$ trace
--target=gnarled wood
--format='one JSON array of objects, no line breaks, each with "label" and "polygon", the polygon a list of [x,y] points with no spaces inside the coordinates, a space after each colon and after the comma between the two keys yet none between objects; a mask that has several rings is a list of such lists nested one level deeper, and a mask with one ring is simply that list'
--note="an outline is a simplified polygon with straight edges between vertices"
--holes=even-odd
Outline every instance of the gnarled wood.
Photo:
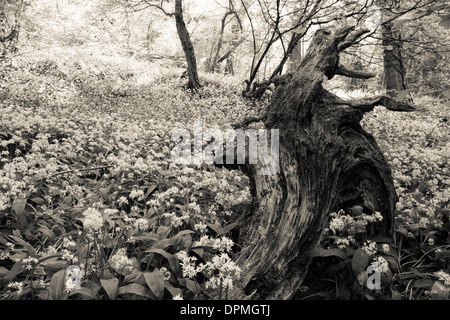
[{"label": "gnarled wood", "polygon": [[[260,165],[248,166],[246,173],[250,177],[253,200],[251,209],[240,217],[240,243],[243,249],[238,254],[237,262],[242,268],[242,286],[232,293],[233,298],[288,299],[293,296],[305,278],[310,262],[310,253],[319,243],[322,233],[331,212],[359,205],[368,213],[380,211],[385,219],[370,228],[369,234],[391,236],[393,229],[394,206],[397,199],[390,170],[374,138],[362,129],[360,122],[364,114],[378,104],[384,105],[390,109],[408,110],[413,108],[398,103],[392,99],[385,97],[353,101],[344,101],[322,87],[324,75],[331,79],[344,68],[339,65],[339,53],[358,39],[365,32],[354,32],[352,27],[333,33],[327,29],[317,31],[305,57],[296,71],[277,86],[264,119],[265,127],[269,129],[279,129],[279,172],[273,175],[258,175]],[[242,124],[247,125],[255,119],[248,119]]]}]

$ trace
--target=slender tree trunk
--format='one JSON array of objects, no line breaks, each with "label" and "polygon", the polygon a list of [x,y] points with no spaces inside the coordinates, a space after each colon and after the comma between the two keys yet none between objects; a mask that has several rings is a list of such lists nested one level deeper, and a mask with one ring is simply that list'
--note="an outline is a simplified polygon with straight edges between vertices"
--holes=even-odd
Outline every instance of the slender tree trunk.
[{"label": "slender tree trunk", "polygon": [[[383,105],[392,110],[411,110],[410,106],[386,97],[352,101],[344,101],[321,87],[325,74],[330,80],[335,74],[363,78],[367,78],[375,75],[347,69],[339,64],[339,54],[357,40],[364,32],[352,32],[352,27],[334,33],[326,30],[317,31],[311,44],[299,67],[282,81],[274,93],[263,121],[266,129],[279,129],[279,171],[272,175],[260,175],[262,164],[246,166],[244,171],[250,178],[253,203],[239,218],[239,240],[242,250],[238,253],[237,262],[242,268],[242,286],[233,291],[232,298],[281,299],[291,299],[305,278],[311,259],[310,253],[319,243],[331,212],[360,205],[368,215],[380,211],[385,219],[368,227],[368,235],[391,235],[393,230],[393,217],[395,204],[397,199],[390,170],[374,138],[362,129],[360,122],[365,112],[372,110],[377,105]],[[243,125],[253,121],[244,121]]]},{"label": "slender tree trunk", "polygon": [[303,55],[304,47],[304,42],[300,39],[297,43],[289,56],[288,71],[288,72],[293,73],[299,66]]},{"label": "slender tree trunk", "polygon": [[188,80],[187,89],[195,89],[200,87],[200,84],[198,76],[196,59],[195,54],[194,47],[191,41],[190,36],[183,18],[183,13],[182,0],[175,0],[175,16],[177,32],[179,36],[186,59],[187,63]]},{"label": "slender tree trunk", "polygon": [[383,25],[382,31],[383,37],[384,59],[384,77],[385,87],[389,95],[394,96],[396,91],[403,91],[407,89],[406,82],[405,83],[406,70],[403,63],[402,52],[401,33],[397,30],[393,30],[391,22],[387,24]]}]

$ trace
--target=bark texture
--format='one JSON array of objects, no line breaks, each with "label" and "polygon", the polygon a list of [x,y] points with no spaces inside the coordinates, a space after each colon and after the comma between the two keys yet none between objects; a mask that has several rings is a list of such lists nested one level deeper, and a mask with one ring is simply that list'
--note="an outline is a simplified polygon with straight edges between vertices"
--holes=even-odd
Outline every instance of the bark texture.
[{"label": "bark texture", "polygon": [[[238,254],[237,262],[242,268],[242,287],[236,288],[232,294],[232,298],[275,299],[291,299],[305,278],[311,260],[310,253],[319,243],[322,232],[328,221],[330,212],[358,205],[363,206],[366,213],[381,212],[384,218],[382,222],[370,227],[369,234],[391,236],[393,229],[394,206],[397,200],[390,170],[374,138],[362,129],[360,122],[365,112],[372,110],[377,105],[383,105],[389,109],[405,111],[414,109],[406,104],[399,104],[389,97],[378,97],[354,101],[344,101],[322,87],[324,76],[330,79],[337,74],[366,78],[373,75],[347,69],[339,64],[339,53],[351,45],[363,32],[354,32],[352,27],[332,33],[328,30],[318,30],[306,54],[298,68],[279,83],[263,121],[267,129],[279,129],[279,172],[273,175],[259,175],[259,165],[248,166],[246,172],[250,178],[253,202],[248,211],[240,216],[240,242],[243,248]],[[247,124],[252,121],[243,121]]]},{"label": "bark texture", "polygon": [[190,89],[195,89],[201,86],[198,78],[197,65],[194,47],[191,41],[190,36],[183,18],[183,13],[182,0],[175,0],[175,16],[177,32],[182,45],[183,50],[186,58],[187,64],[188,81],[187,88]]},{"label": "bark texture", "polygon": [[402,52],[401,33],[397,30],[392,30],[392,22],[387,24],[383,25],[382,29],[383,33],[384,61],[384,77],[385,87],[389,95],[394,96],[396,91],[403,91],[407,89],[406,82],[405,83],[406,70],[403,63]]}]

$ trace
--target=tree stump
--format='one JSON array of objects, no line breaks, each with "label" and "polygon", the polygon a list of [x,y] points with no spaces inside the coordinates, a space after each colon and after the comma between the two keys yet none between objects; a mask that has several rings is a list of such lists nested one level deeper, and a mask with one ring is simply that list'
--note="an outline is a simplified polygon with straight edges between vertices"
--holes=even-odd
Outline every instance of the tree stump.
[{"label": "tree stump", "polygon": [[345,68],[339,62],[339,54],[354,43],[365,31],[356,32],[352,27],[334,33],[328,30],[318,30],[303,60],[297,69],[280,81],[267,108],[264,124],[267,129],[279,129],[279,171],[273,175],[260,175],[261,164],[247,166],[245,172],[250,178],[253,199],[250,209],[239,217],[239,241],[242,248],[237,257],[237,262],[242,269],[241,286],[235,287],[230,297],[236,299],[275,299],[284,300],[292,298],[304,280],[311,260],[310,253],[318,245],[331,212],[359,205],[363,207],[366,213],[381,212],[384,219],[369,229],[370,234],[391,236],[393,231],[393,219],[395,204],[397,200],[390,169],[373,137],[362,129],[360,122],[364,114],[380,104],[391,110],[406,111],[413,110],[413,107],[385,96],[354,101],[345,101],[321,87],[325,76],[331,80],[336,74],[359,78],[368,78],[375,75]]}]

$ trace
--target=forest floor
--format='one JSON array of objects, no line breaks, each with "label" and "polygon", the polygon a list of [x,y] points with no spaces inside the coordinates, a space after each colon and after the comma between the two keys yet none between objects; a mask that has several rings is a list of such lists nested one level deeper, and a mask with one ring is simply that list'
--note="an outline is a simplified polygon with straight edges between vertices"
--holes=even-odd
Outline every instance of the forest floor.
[{"label": "forest floor", "polygon": [[[2,299],[60,299],[91,298],[95,299],[170,298],[198,299],[205,296],[205,288],[220,290],[223,281],[239,281],[239,269],[232,260],[236,248],[230,244],[233,210],[240,203],[250,201],[248,182],[243,174],[206,165],[180,167],[173,164],[170,153],[176,143],[172,139],[173,129],[186,129],[192,132],[196,121],[201,121],[203,128],[230,129],[231,125],[246,117],[259,115],[267,102],[252,103],[240,97],[241,83],[237,78],[218,75],[201,75],[203,86],[195,95],[182,89],[184,79],[171,75],[154,79],[150,75],[82,66],[62,66],[50,59],[4,68],[0,105],[0,249],[0,290]],[[383,287],[378,290],[354,290],[365,282],[352,273],[352,253],[367,244],[335,232],[325,232],[322,245],[327,249],[344,250],[348,259],[337,255],[318,257],[313,261],[314,268],[296,299],[427,299],[448,297],[450,285],[450,222],[450,174],[448,165],[450,154],[449,105],[436,97],[415,97],[419,112],[395,113],[378,107],[363,118],[363,127],[375,137],[391,167],[399,198],[393,242],[376,248],[369,259],[386,268],[383,277]],[[79,265],[83,274],[82,289],[70,289],[65,269],[70,265]],[[192,257],[182,256],[186,248]],[[352,92],[359,96],[365,92]]]}]

